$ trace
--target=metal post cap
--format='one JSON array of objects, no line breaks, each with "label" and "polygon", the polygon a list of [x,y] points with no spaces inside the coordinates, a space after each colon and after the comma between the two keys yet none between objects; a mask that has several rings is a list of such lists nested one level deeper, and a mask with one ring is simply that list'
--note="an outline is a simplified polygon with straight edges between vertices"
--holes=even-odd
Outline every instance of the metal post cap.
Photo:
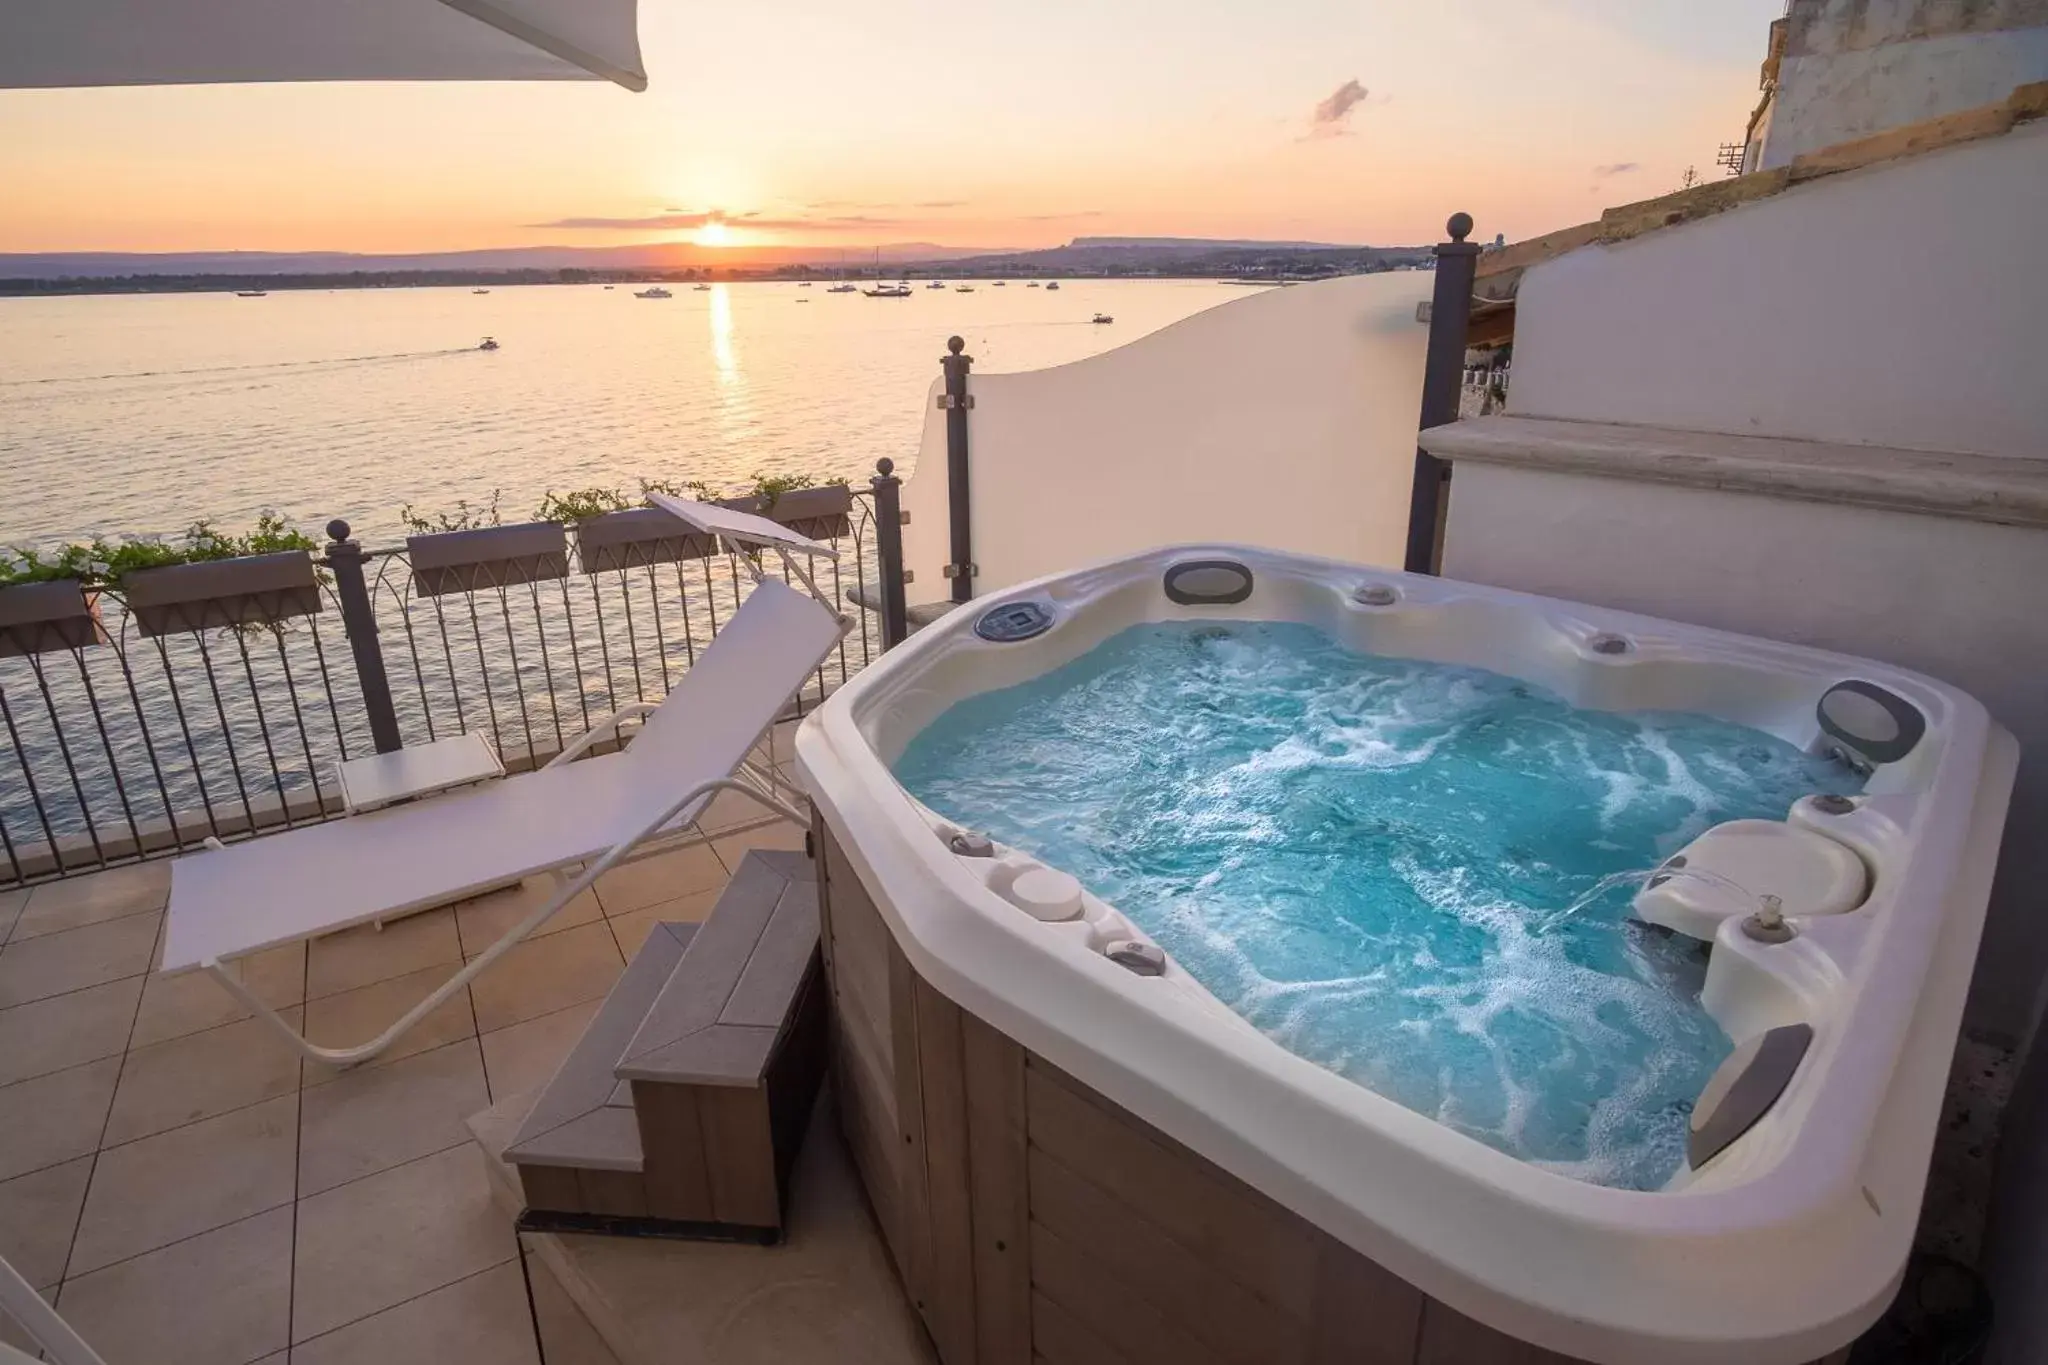
[{"label": "metal post cap", "polygon": [[344,542],[349,539],[351,532],[350,524],[342,519],[337,518],[329,522],[326,527],[327,534],[333,542]]},{"label": "metal post cap", "polygon": [[894,467],[893,460],[887,457],[877,459],[875,466],[877,475],[884,477],[890,476],[893,472]]},{"label": "metal post cap", "polygon": [[1459,212],[1453,214],[1447,222],[1447,231],[1453,241],[1462,242],[1474,229],[1474,219],[1467,213]]},{"label": "metal post cap", "polygon": [[964,349],[964,339],[956,334],[948,338],[947,347],[950,353],[958,356]]}]

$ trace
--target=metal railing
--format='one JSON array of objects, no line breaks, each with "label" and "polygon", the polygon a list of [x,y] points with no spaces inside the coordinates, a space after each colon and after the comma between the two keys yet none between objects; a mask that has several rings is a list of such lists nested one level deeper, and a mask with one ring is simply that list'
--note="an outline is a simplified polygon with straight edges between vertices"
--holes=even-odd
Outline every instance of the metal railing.
[{"label": "metal railing", "polygon": [[[339,762],[467,731],[484,733],[513,772],[540,766],[598,718],[634,702],[660,700],[753,589],[730,546],[670,530],[629,543],[546,550],[457,565],[415,562],[434,536],[365,551],[337,520],[309,588],[212,600],[171,613],[115,588],[89,593],[90,629],[0,624],[0,885],[60,877],[340,815]],[[898,478],[881,465],[871,487],[846,495],[843,512],[812,532],[841,552],[819,575],[818,588],[849,605],[850,629],[793,703],[802,715],[903,635]],[[854,584],[879,585],[878,615],[851,605]]]}]

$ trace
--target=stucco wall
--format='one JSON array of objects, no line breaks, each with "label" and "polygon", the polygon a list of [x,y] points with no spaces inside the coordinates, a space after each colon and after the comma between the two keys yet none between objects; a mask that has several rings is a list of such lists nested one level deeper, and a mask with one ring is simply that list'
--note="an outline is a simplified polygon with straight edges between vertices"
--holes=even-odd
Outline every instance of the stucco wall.
[{"label": "stucco wall", "polygon": [[2004,99],[2015,86],[2048,78],[2048,0],[1795,0],[1788,15],[1790,29],[1768,132],[1762,143],[1761,167],[1785,165],[1802,154],[1875,133]]},{"label": "stucco wall", "polygon": [[2048,387],[2029,374],[2048,298],[2042,275],[2042,224],[2048,223],[2048,120],[1999,137],[1812,182],[1726,213],[1609,246],[1591,246],[1530,268],[1520,284],[1512,409],[1514,413],[2001,455],[2048,456]]}]

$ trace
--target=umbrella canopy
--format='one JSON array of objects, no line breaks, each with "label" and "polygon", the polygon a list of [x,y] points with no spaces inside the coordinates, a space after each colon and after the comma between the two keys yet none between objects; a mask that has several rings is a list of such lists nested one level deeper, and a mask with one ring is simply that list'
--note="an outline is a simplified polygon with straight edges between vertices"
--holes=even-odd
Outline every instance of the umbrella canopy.
[{"label": "umbrella canopy", "polygon": [[647,85],[637,36],[636,0],[0,0],[0,87],[15,88],[348,80],[477,80],[608,79],[637,92]]}]

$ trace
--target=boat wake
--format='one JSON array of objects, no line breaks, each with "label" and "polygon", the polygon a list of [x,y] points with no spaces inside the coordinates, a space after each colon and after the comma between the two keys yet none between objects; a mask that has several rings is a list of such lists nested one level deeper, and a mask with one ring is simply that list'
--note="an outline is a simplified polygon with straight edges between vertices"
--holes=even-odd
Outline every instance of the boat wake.
[{"label": "boat wake", "polygon": [[0,381],[0,388],[32,387],[71,383],[88,383],[253,372],[310,371],[365,364],[427,359],[472,353],[480,348],[475,345],[439,349],[305,360],[262,362],[234,365],[117,372],[89,375],[64,375]]}]

